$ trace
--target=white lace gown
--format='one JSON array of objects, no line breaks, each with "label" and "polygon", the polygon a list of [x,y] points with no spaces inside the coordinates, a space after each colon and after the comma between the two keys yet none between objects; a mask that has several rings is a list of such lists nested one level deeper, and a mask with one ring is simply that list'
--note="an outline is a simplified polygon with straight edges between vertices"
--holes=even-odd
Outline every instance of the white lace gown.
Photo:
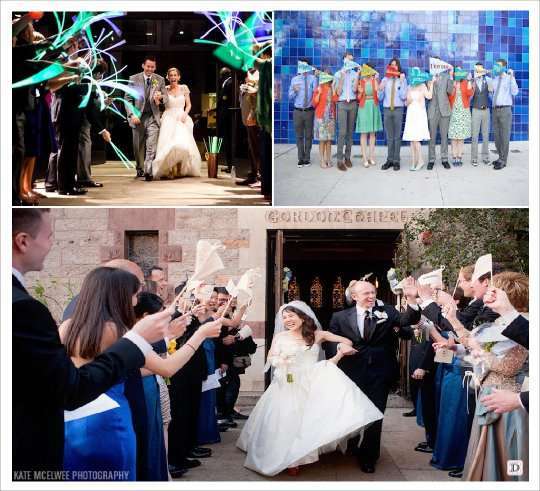
[{"label": "white lace gown", "polygon": [[193,121],[188,115],[184,123],[180,119],[184,112],[186,95],[190,93],[187,85],[181,85],[178,93],[174,96],[170,91],[168,102],[161,118],[161,123],[155,158],[152,164],[153,178],[168,177],[200,176],[201,168],[201,160],[199,151],[193,136]]},{"label": "white lace gown", "polygon": [[[316,343],[310,348],[285,337],[276,339],[275,351],[293,361],[287,368],[275,368],[272,383],[258,401],[245,425],[236,445],[247,454],[244,466],[263,475],[274,476],[289,467],[317,462],[320,454],[338,449],[345,453],[348,439],[361,433],[366,426],[383,418],[383,415],[362,391],[334,364],[328,361],[318,361],[320,346]],[[292,374],[292,382],[287,382],[287,373]]]}]

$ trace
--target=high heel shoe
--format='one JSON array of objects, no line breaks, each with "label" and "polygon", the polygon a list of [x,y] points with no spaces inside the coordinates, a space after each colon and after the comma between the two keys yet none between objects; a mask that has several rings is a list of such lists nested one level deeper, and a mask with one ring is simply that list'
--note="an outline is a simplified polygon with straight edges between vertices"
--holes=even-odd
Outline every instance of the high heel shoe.
[{"label": "high heel shoe", "polygon": [[299,466],[295,466],[297,467],[293,467],[287,468],[287,474],[290,476],[295,477],[299,475]]},{"label": "high heel shoe", "polygon": [[370,166],[370,164],[368,160],[367,160],[363,162],[363,166],[366,168],[369,168]]},{"label": "high heel shoe", "polygon": [[415,170],[418,171],[422,169],[426,164],[424,161],[422,162],[415,167]]},{"label": "high heel shoe", "polygon": [[371,166],[375,166],[377,165],[375,161],[371,159],[368,160],[368,161]]},{"label": "high heel shoe", "polygon": [[415,171],[417,170],[416,165],[416,163],[413,163],[410,168],[409,170],[411,171]]}]

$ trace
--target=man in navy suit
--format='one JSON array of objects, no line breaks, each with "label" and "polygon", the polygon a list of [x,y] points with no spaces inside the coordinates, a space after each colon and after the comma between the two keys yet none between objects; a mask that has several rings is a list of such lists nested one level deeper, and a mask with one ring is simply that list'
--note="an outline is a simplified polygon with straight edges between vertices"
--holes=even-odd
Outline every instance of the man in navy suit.
[{"label": "man in navy suit", "polygon": [[[357,302],[354,307],[333,314],[330,322],[329,331],[352,340],[354,348],[359,352],[355,355],[345,357],[338,365],[384,414],[390,389],[399,377],[399,366],[395,351],[396,336],[406,339],[412,338],[412,330],[410,326],[418,323],[421,316],[420,310],[416,303],[417,290],[413,278],[406,278],[403,291],[408,303],[407,311],[400,313],[392,306],[376,301],[376,290],[374,285],[366,281],[358,281],[351,287],[351,297]],[[365,473],[374,473],[375,464],[380,455],[380,444],[382,425],[382,420],[374,423],[365,430],[362,444],[356,452],[360,467]]]}]

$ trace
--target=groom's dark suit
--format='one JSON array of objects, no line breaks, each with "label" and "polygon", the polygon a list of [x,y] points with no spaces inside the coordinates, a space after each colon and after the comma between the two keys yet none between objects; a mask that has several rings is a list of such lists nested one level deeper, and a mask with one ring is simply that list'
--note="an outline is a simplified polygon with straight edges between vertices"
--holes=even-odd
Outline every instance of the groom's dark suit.
[{"label": "groom's dark suit", "polygon": [[[410,307],[403,313],[399,313],[392,305],[377,305],[372,310],[375,320],[367,339],[360,334],[357,318],[357,310],[356,306],[334,314],[331,319],[329,329],[333,333],[347,338],[353,341],[353,347],[358,350],[358,354],[344,357],[338,365],[384,414],[390,388],[399,376],[399,366],[396,355],[395,348],[396,336],[406,339],[412,338],[412,330],[409,326],[418,322],[421,316],[420,310],[415,310]],[[363,440],[357,455],[363,463],[373,465],[379,457],[382,420],[374,423],[365,430]],[[394,328],[398,328],[397,335]]]},{"label": "groom's dark suit", "polygon": [[[141,350],[130,340],[122,338],[93,361],[77,369],[73,364],[60,340],[56,323],[48,310],[42,303],[31,297],[18,280],[12,276],[13,394],[13,471],[55,471],[63,469],[64,431],[64,409],[72,410],[91,401],[107,390],[127,374],[129,370],[143,366],[145,359]],[[32,480],[40,477],[31,475],[13,475],[14,479]]]}]

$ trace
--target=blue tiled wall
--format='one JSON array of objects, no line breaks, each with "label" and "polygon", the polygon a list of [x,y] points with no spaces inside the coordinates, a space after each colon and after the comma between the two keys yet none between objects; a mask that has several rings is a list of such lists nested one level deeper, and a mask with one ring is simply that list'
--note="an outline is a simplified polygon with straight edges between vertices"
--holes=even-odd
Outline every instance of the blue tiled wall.
[{"label": "blue tiled wall", "polygon": [[[340,68],[343,53],[347,50],[352,51],[357,62],[371,62],[381,74],[391,57],[399,57],[403,68],[407,72],[409,67],[418,66],[427,71],[429,56],[437,56],[450,63],[472,69],[475,62],[482,61],[490,69],[497,58],[507,58],[509,68],[513,68],[520,91],[515,100],[512,134],[512,140],[528,140],[529,36],[529,20],[527,11],[497,11],[385,12],[381,11],[287,12],[277,11],[275,15],[275,113],[274,134],[276,143],[295,143],[291,106],[287,96],[290,80],[295,73],[298,57],[306,57],[318,68],[329,68],[334,72]],[[384,143],[384,131],[377,135],[378,143]],[[355,142],[359,143],[359,135],[355,133]]]}]

